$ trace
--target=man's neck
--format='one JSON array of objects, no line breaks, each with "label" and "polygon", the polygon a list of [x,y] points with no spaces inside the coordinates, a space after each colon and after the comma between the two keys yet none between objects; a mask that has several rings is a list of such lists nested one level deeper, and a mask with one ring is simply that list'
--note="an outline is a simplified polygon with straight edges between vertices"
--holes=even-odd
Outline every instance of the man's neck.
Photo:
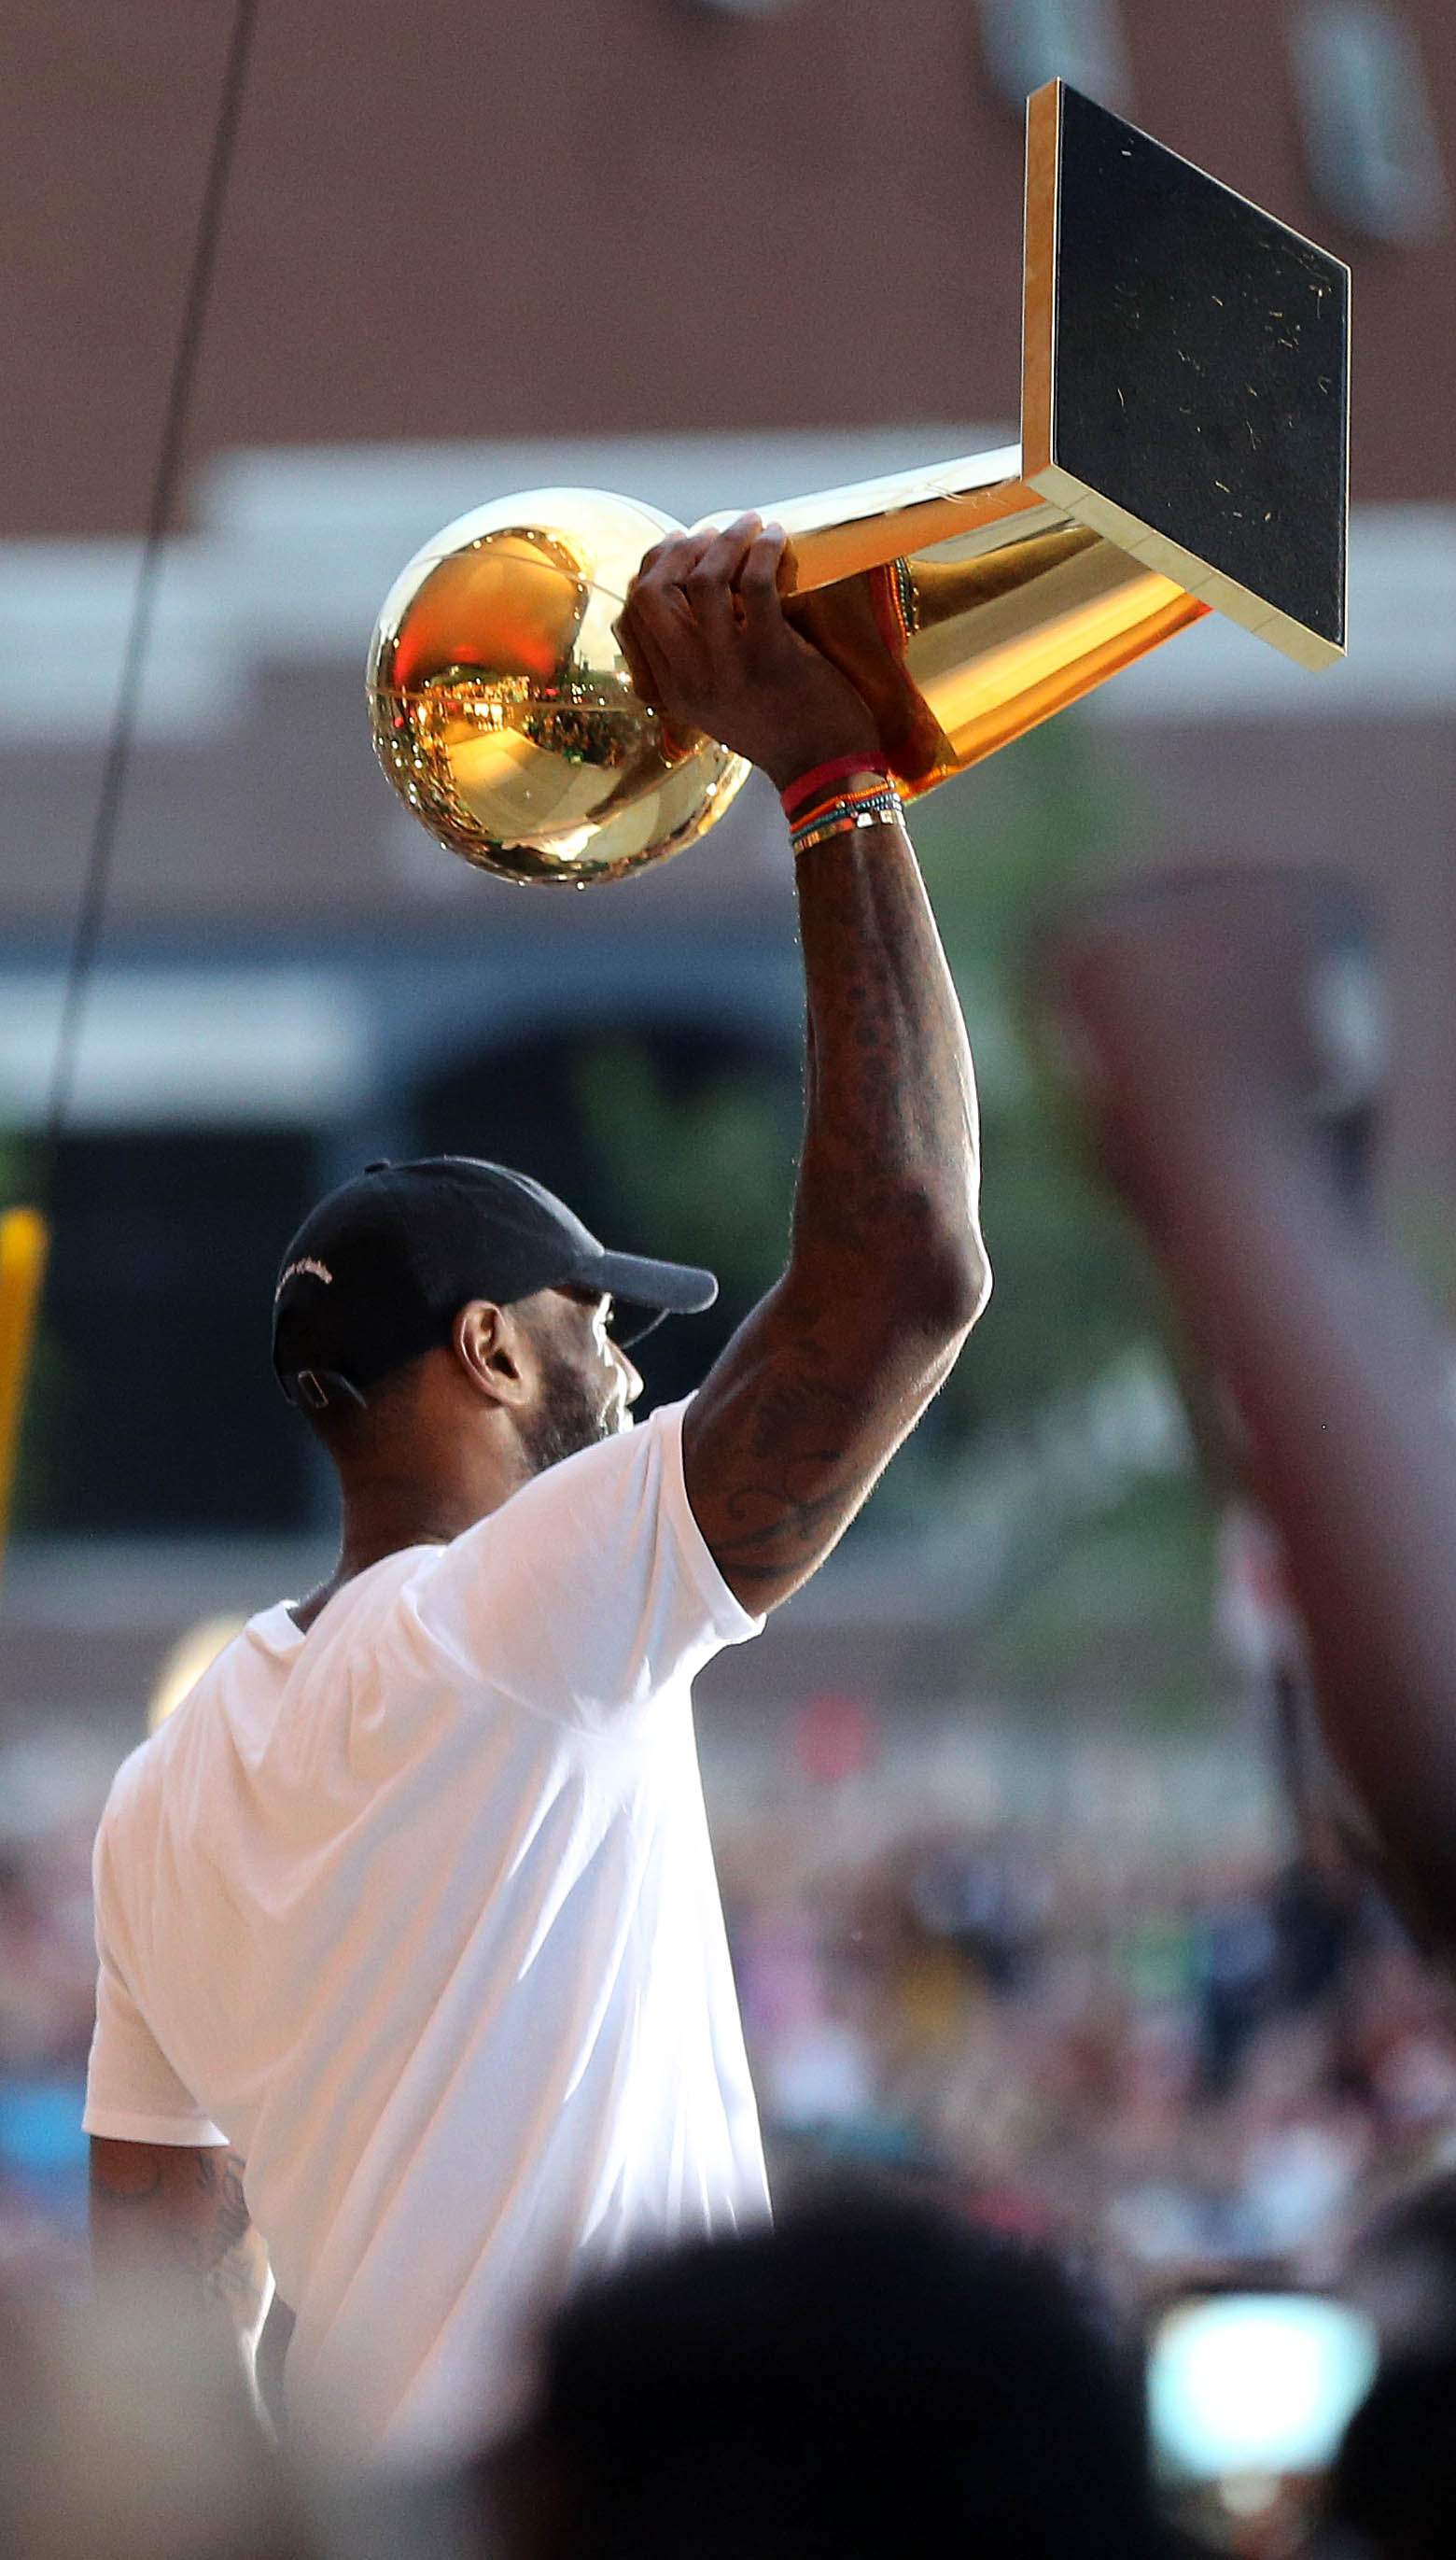
[{"label": "man's neck", "polygon": [[484,1484],[443,1486],[398,1479],[374,1479],[365,1484],[343,1487],[343,1521],[339,1561],[327,1581],[289,1609],[296,1624],[306,1633],[336,1594],[361,1573],[387,1556],[417,1545],[445,1545],[499,1507],[515,1487]]}]

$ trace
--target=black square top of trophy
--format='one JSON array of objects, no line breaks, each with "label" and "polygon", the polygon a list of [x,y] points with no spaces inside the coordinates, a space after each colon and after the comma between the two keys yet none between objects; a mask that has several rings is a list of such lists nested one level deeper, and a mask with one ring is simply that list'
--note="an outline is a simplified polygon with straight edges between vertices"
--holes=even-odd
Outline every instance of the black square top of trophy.
[{"label": "black square top of trophy", "polygon": [[[1340,262],[1152,139],[1061,82],[1032,101],[1028,171],[1026,478],[1129,550],[1310,665],[1326,663],[1344,648],[1347,515],[1349,270]],[[1039,400],[1033,381],[1040,358],[1044,379]]]}]

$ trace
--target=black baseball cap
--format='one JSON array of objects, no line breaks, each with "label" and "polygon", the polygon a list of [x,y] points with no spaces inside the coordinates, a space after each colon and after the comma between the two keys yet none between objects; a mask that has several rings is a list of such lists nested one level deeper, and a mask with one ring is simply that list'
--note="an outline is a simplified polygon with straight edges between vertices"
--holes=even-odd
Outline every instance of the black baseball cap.
[{"label": "black baseball cap", "polygon": [[701,1312],[717,1299],[718,1281],[704,1269],[609,1251],[545,1187],[505,1167],[467,1157],[447,1156],[398,1163],[378,1162],[326,1197],[305,1220],[285,1252],[274,1301],[272,1365],[288,1400],[318,1410],[339,1396],[362,1404],[365,1387],[420,1354],[449,1340],[456,1314],[474,1298],[509,1304],[546,1287],[576,1285],[614,1298],[613,1337],[623,1348],[641,1339],[668,1312]]}]

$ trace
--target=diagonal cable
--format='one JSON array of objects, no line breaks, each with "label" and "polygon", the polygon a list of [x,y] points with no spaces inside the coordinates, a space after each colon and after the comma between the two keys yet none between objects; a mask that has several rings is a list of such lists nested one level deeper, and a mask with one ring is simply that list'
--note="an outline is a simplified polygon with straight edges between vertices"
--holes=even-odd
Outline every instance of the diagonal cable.
[{"label": "diagonal cable", "polygon": [[153,627],[164,553],[186,449],[188,423],[213,285],[259,0],[236,0],[176,347],[138,575],[123,654],[115,713],[107,749],[67,971],[46,1121],[47,1170],[54,1181],[56,1149],[67,1120],[73,1093],[86,995],[103,924],[114,850],[136,734],[142,683]]}]

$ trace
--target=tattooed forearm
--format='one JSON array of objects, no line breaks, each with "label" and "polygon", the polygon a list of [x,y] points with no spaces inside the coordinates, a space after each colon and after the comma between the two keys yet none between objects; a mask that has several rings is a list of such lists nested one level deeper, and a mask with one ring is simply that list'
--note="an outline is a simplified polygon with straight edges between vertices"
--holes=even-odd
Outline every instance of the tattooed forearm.
[{"label": "tattooed forearm", "polygon": [[978,1272],[981,1256],[976,1218],[977,1131],[973,1079],[961,1016],[927,897],[907,842],[882,839],[863,853],[831,841],[801,858],[798,874],[805,970],[813,1039],[813,1064],[796,1219],[796,1241],[836,1259],[847,1250],[855,1266],[850,1280],[876,1278],[890,1300],[914,1305],[928,1277],[926,1253]]},{"label": "tattooed forearm", "polygon": [[876,830],[872,848],[836,839],[804,854],[798,870],[808,1013],[805,1127],[788,1269],[721,1358],[684,1421],[684,1461],[693,1513],[731,1588],[758,1610],[787,1596],[828,1552],[946,1374],[987,1291],[977,1214],[977,1125],[972,1069],[957,1001],[909,842],[898,831]]},{"label": "tattooed forearm", "polygon": [[265,2246],[252,2227],[244,2191],[245,2164],[237,2154],[215,2147],[167,2147],[96,2139],[91,2144],[90,2209],[92,2253],[98,2283],[141,2277],[182,2284],[193,2300],[224,2309],[240,2333],[251,2334],[261,2316],[268,2272]]}]

